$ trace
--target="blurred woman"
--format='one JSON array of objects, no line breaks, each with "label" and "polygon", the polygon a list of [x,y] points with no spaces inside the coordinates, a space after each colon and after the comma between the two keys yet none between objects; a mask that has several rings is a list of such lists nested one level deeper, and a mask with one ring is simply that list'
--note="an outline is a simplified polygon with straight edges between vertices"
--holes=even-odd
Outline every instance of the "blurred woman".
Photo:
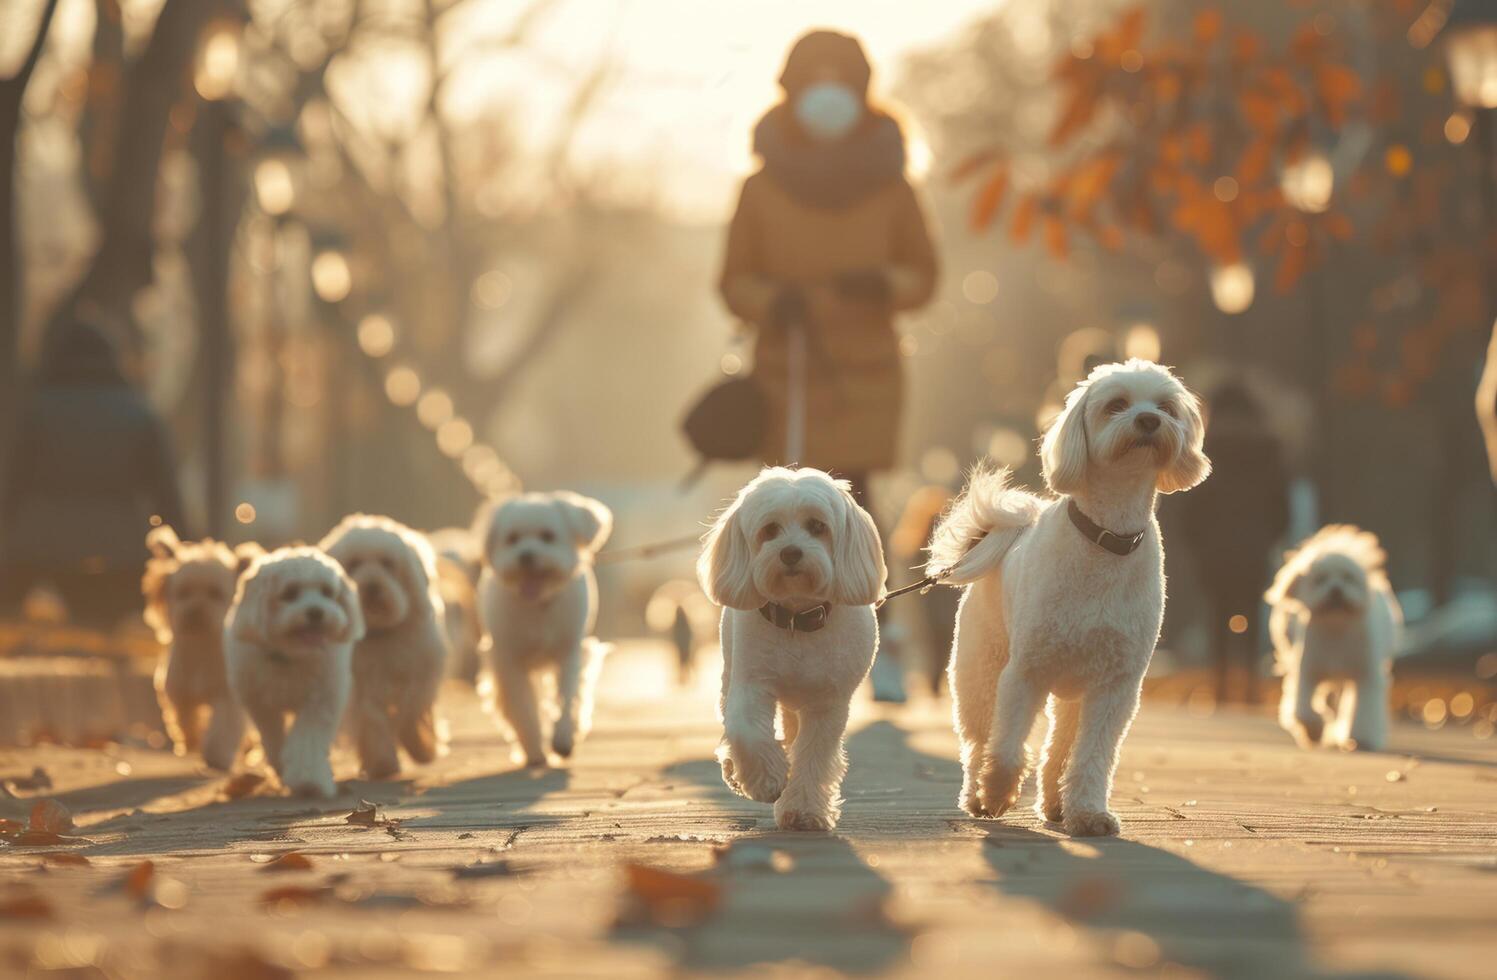
[{"label": "blurred woman", "polygon": [[[850,480],[861,503],[876,515],[868,490],[871,475],[895,464],[904,382],[893,316],[927,303],[936,285],[937,261],[921,206],[907,174],[904,136],[896,120],[869,100],[871,67],[857,39],[830,31],[812,31],[793,44],[779,79],[785,97],[757,123],[752,144],[762,167],[746,179],[729,230],[720,288],[729,310],[756,329],[754,375],[768,404],[768,440],[762,451],[765,462],[816,466]],[[874,666],[876,694],[902,701],[902,685],[886,664]]]},{"label": "blurred woman", "polygon": [[1256,702],[1260,646],[1259,619],[1272,564],[1270,552],[1282,541],[1289,523],[1289,483],[1280,442],[1269,428],[1254,395],[1241,383],[1225,382],[1211,394],[1208,404],[1208,426],[1203,449],[1212,462],[1212,477],[1180,500],[1181,523],[1207,600],[1217,701],[1230,700],[1230,679],[1234,673],[1245,678],[1241,701]]},{"label": "blurred woman", "polygon": [[76,320],[60,324],[46,335],[31,393],[19,413],[0,497],[0,614],[11,615],[34,587],[47,583],[60,592],[73,622],[108,629],[143,607],[139,583],[146,556],[144,540],[154,514],[187,537],[167,432],[146,397],[127,381],[111,339],[95,324]]}]

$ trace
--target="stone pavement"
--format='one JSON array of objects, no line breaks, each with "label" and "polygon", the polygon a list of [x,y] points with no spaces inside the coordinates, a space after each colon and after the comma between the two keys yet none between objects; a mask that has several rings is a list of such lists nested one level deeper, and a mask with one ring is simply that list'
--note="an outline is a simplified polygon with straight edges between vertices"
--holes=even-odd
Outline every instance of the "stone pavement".
[{"label": "stone pavement", "polygon": [[[225,779],[148,747],[0,749],[0,778],[46,771],[53,788],[0,794],[0,816],[25,821],[36,798],[52,796],[70,810],[86,843],[0,849],[0,975],[258,977],[347,974],[367,978],[423,971],[503,976],[618,977],[733,972],[955,976],[1384,976],[1489,977],[1497,975],[1497,752],[1466,734],[1398,727],[1390,754],[1300,753],[1266,716],[1221,713],[1205,718],[1147,702],[1125,749],[1114,803],[1126,823],[1121,840],[1070,841],[1022,811],[995,823],[971,820],[954,808],[959,777],[945,703],[927,702],[896,710],[860,704],[852,725],[845,819],[837,835],[774,833],[769,808],[731,796],[716,775],[712,664],[692,690],[674,690],[666,652],[636,643],[614,656],[605,675],[596,731],[567,769],[520,772],[472,694],[454,688],[445,699],[454,732],[451,754],[401,783],[348,782],[340,800],[317,804],[256,792],[227,800]],[[360,798],[384,805],[363,824],[348,821]]]}]

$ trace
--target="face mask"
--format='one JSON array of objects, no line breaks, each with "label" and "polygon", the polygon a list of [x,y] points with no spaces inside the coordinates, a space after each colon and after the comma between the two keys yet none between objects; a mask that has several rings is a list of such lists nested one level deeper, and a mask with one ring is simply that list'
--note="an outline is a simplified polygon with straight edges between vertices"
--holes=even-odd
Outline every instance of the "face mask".
[{"label": "face mask", "polygon": [[863,101],[847,86],[834,82],[819,82],[807,87],[799,96],[794,105],[794,114],[801,126],[814,138],[830,142],[845,136],[857,123],[863,112]]}]

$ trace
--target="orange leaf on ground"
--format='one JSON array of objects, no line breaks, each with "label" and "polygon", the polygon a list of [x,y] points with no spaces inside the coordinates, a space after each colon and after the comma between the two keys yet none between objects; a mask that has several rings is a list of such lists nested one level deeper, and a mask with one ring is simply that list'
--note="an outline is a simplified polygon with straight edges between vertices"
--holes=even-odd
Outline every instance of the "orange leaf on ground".
[{"label": "orange leaf on ground", "polygon": [[290,906],[317,903],[332,897],[333,890],[326,886],[313,887],[293,885],[280,887],[264,891],[259,898],[261,904],[269,906]]},{"label": "orange leaf on ground", "polygon": [[121,881],[121,889],[129,896],[136,899],[144,899],[149,895],[155,876],[155,867],[153,861],[147,860],[141,862],[132,868]]},{"label": "orange leaf on ground", "polygon": [[722,889],[720,883],[701,877],[686,875],[638,864],[630,864],[625,866],[626,878],[626,892],[641,917],[652,924],[670,927],[680,927],[701,922],[715,911],[721,900]]},{"label": "orange leaf on ground", "polygon": [[291,851],[281,855],[263,866],[261,870],[267,872],[307,871],[313,869],[314,865],[310,857],[300,852]]},{"label": "orange leaf on ground", "polygon": [[69,810],[53,798],[40,799],[33,805],[30,815],[29,830],[56,833],[60,834],[73,829],[74,824]]}]

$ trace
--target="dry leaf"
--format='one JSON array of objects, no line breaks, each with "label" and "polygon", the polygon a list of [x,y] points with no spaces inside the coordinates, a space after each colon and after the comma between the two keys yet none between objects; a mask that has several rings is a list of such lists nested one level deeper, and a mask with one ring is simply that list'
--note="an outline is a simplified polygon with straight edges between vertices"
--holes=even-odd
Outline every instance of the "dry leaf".
[{"label": "dry leaf", "polygon": [[121,881],[121,889],[130,897],[139,900],[144,900],[149,896],[155,875],[155,869],[154,862],[147,860],[138,864],[128,872]]},{"label": "dry leaf", "polygon": [[672,928],[677,928],[702,921],[714,912],[721,900],[721,885],[709,879],[681,874],[638,864],[630,864],[625,867],[627,878],[627,894],[640,918],[651,924]]},{"label": "dry leaf", "polygon": [[44,855],[43,860],[48,863],[66,866],[88,866],[92,863],[85,855],[74,852],[60,852]]},{"label": "dry leaf", "polygon": [[28,828],[33,831],[40,831],[60,834],[73,829],[74,825],[69,809],[53,799],[47,798],[36,801],[31,810]]},{"label": "dry leaf", "polygon": [[221,789],[221,795],[228,800],[237,800],[253,795],[266,780],[266,776],[252,772],[241,772],[228,779]]},{"label": "dry leaf", "polygon": [[313,869],[314,864],[310,857],[300,852],[291,851],[281,855],[263,866],[260,870],[267,872],[307,871]]},{"label": "dry leaf", "polygon": [[385,817],[382,805],[365,800],[361,800],[358,806],[346,816],[346,820],[348,824],[371,827],[387,825],[390,821]]},{"label": "dry leaf", "polygon": [[331,897],[333,893],[332,888],[327,886],[303,886],[294,885],[280,887],[264,891],[259,898],[260,903],[267,906],[312,904],[321,902]]},{"label": "dry leaf", "polygon": [[0,919],[44,919],[53,917],[54,910],[46,898],[35,892],[28,892],[22,894],[0,898]]}]

